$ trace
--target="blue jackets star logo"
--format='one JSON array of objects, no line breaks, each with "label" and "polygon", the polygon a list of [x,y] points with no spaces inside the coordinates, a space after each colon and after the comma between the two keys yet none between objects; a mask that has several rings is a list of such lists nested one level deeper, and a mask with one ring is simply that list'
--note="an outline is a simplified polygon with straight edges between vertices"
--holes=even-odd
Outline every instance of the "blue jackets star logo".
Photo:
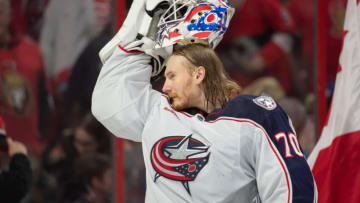
[{"label": "blue jackets star logo", "polygon": [[264,95],[257,97],[254,99],[253,98],[254,103],[261,107],[266,109],[268,110],[272,110],[276,108],[277,106],[276,102],[274,101],[272,97]]},{"label": "blue jackets star logo", "polygon": [[176,181],[180,181],[183,185],[188,193],[191,195],[188,181],[194,181],[199,173],[204,167],[208,162],[210,156],[209,147],[203,143],[196,139],[192,138],[192,135],[184,137],[185,136],[177,136],[167,137],[163,138],[155,143],[151,151],[151,157],[150,157],[152,165],[156,173],[154,181],[155,181],[160,177],[164,177]]}]

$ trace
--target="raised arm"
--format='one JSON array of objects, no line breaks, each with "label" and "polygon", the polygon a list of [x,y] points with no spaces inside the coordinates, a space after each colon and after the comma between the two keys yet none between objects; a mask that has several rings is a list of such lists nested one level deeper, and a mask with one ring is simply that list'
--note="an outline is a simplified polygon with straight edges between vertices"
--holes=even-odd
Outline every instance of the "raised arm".
[{"label": "raised arm", "polygon": [[141,141],[141,136],[144,125],[153,107],[159,104],[160,100],[160,93],[152,89],[150,83],[151,71],[150,60],[150,56],[142,53],[131,53],[119,46],[103,66],[94,89],[92,100],[92,112],[97,119],[116,136],[137,141]]},{"label": "raised arm", "polygon": [[10,161],[9,170],[4,172],[0,173],[0,188],[1,202],[19,202],[28,193],[31,182],[32,176],[32,172],[29,160],[27,154],[27,150],[24,144],[13,140],[11,138],[7,138],[8,148],[8,153],[10,157]]},{"label": "raised arm", "polygon": [[141,29],[147,29],[147,26],[142,23],[151,21],[151,19],[145,11],[145,0],[134,0],[126,18],[121,28],[111,41],[109,41],[99,53],[100,58],[104,65],[101,70],[93,92],[92,101],[92,112],[97,119],[109,130],[116,136],[137,141],[141,141],[141,135],[146,121],[154,106],[159,104],[160,100],[160,93],[152,89],[150,83],[150,79],[152,71],[152,67],[150,64],[151,57],[142,52],[146,52],[154,47],[154,42],[146,37],[136,37],[139,36],[146,36],[141,33]]}]

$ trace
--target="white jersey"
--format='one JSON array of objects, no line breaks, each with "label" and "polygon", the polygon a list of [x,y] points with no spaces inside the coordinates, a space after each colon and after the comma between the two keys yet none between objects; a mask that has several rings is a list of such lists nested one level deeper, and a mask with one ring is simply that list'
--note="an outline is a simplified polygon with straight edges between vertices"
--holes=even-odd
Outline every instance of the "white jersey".
[{"label": "white jersey", "polygon": [[205,116],[199,111],[195,109],[187,112],[179,112],[172,109],[167,96],[152,89],[150,83],[151,69],[149,56],[141,53],[130,53],[120,47],[103,66],[99,76],[93,93],[92,110],[95,117],[115,135],[119,137],[141,142],[146,168],[146,180],[147,184],[146,203],[180,203],[184,202],[209,203],[237,203],[262,202],[277,203],[292,202],[311,203],[316,202],[316,187],[310,170],[298,144],[290,121],[287,116],[271,97],[263,96],[258,97],[248,96],[239,96],[228,103],[224,109],[217,109],[212,113]]}]

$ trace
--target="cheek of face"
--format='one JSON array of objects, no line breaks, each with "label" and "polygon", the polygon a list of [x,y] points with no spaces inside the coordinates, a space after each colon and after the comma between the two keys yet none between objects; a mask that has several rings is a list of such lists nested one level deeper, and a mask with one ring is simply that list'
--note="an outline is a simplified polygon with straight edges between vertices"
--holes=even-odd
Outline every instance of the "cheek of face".
[{"label": "cheek of face", "polygon": [[171,99],[172,98],[173,101],[171,105],[174,110],[180,111],[187,108],[191,107],[191,91],[192,82],[190,78],[184,82],[182,87],[177,90],[179,91],[175,92],[171,92],[169,95]]},{"label": "cheek of face", "polygon": [[74,137],[74,144],[75,148],[79,155],[82,155],[88,153],[96,152],[97,148],[97,144],[95,140],[83,129],[81,128],[77,128],[79,129],[76,129]]}]

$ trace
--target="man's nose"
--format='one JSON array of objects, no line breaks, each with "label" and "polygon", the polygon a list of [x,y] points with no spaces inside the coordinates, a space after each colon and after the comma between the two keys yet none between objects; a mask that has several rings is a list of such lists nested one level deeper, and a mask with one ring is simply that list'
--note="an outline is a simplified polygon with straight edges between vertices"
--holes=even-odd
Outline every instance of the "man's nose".
[{"label": "man's nose", "polygon": [[167,83],[166,81],[163,86],[162,91],[165,93],[169,93],[170,92],[170,88],[168,84]]}]

